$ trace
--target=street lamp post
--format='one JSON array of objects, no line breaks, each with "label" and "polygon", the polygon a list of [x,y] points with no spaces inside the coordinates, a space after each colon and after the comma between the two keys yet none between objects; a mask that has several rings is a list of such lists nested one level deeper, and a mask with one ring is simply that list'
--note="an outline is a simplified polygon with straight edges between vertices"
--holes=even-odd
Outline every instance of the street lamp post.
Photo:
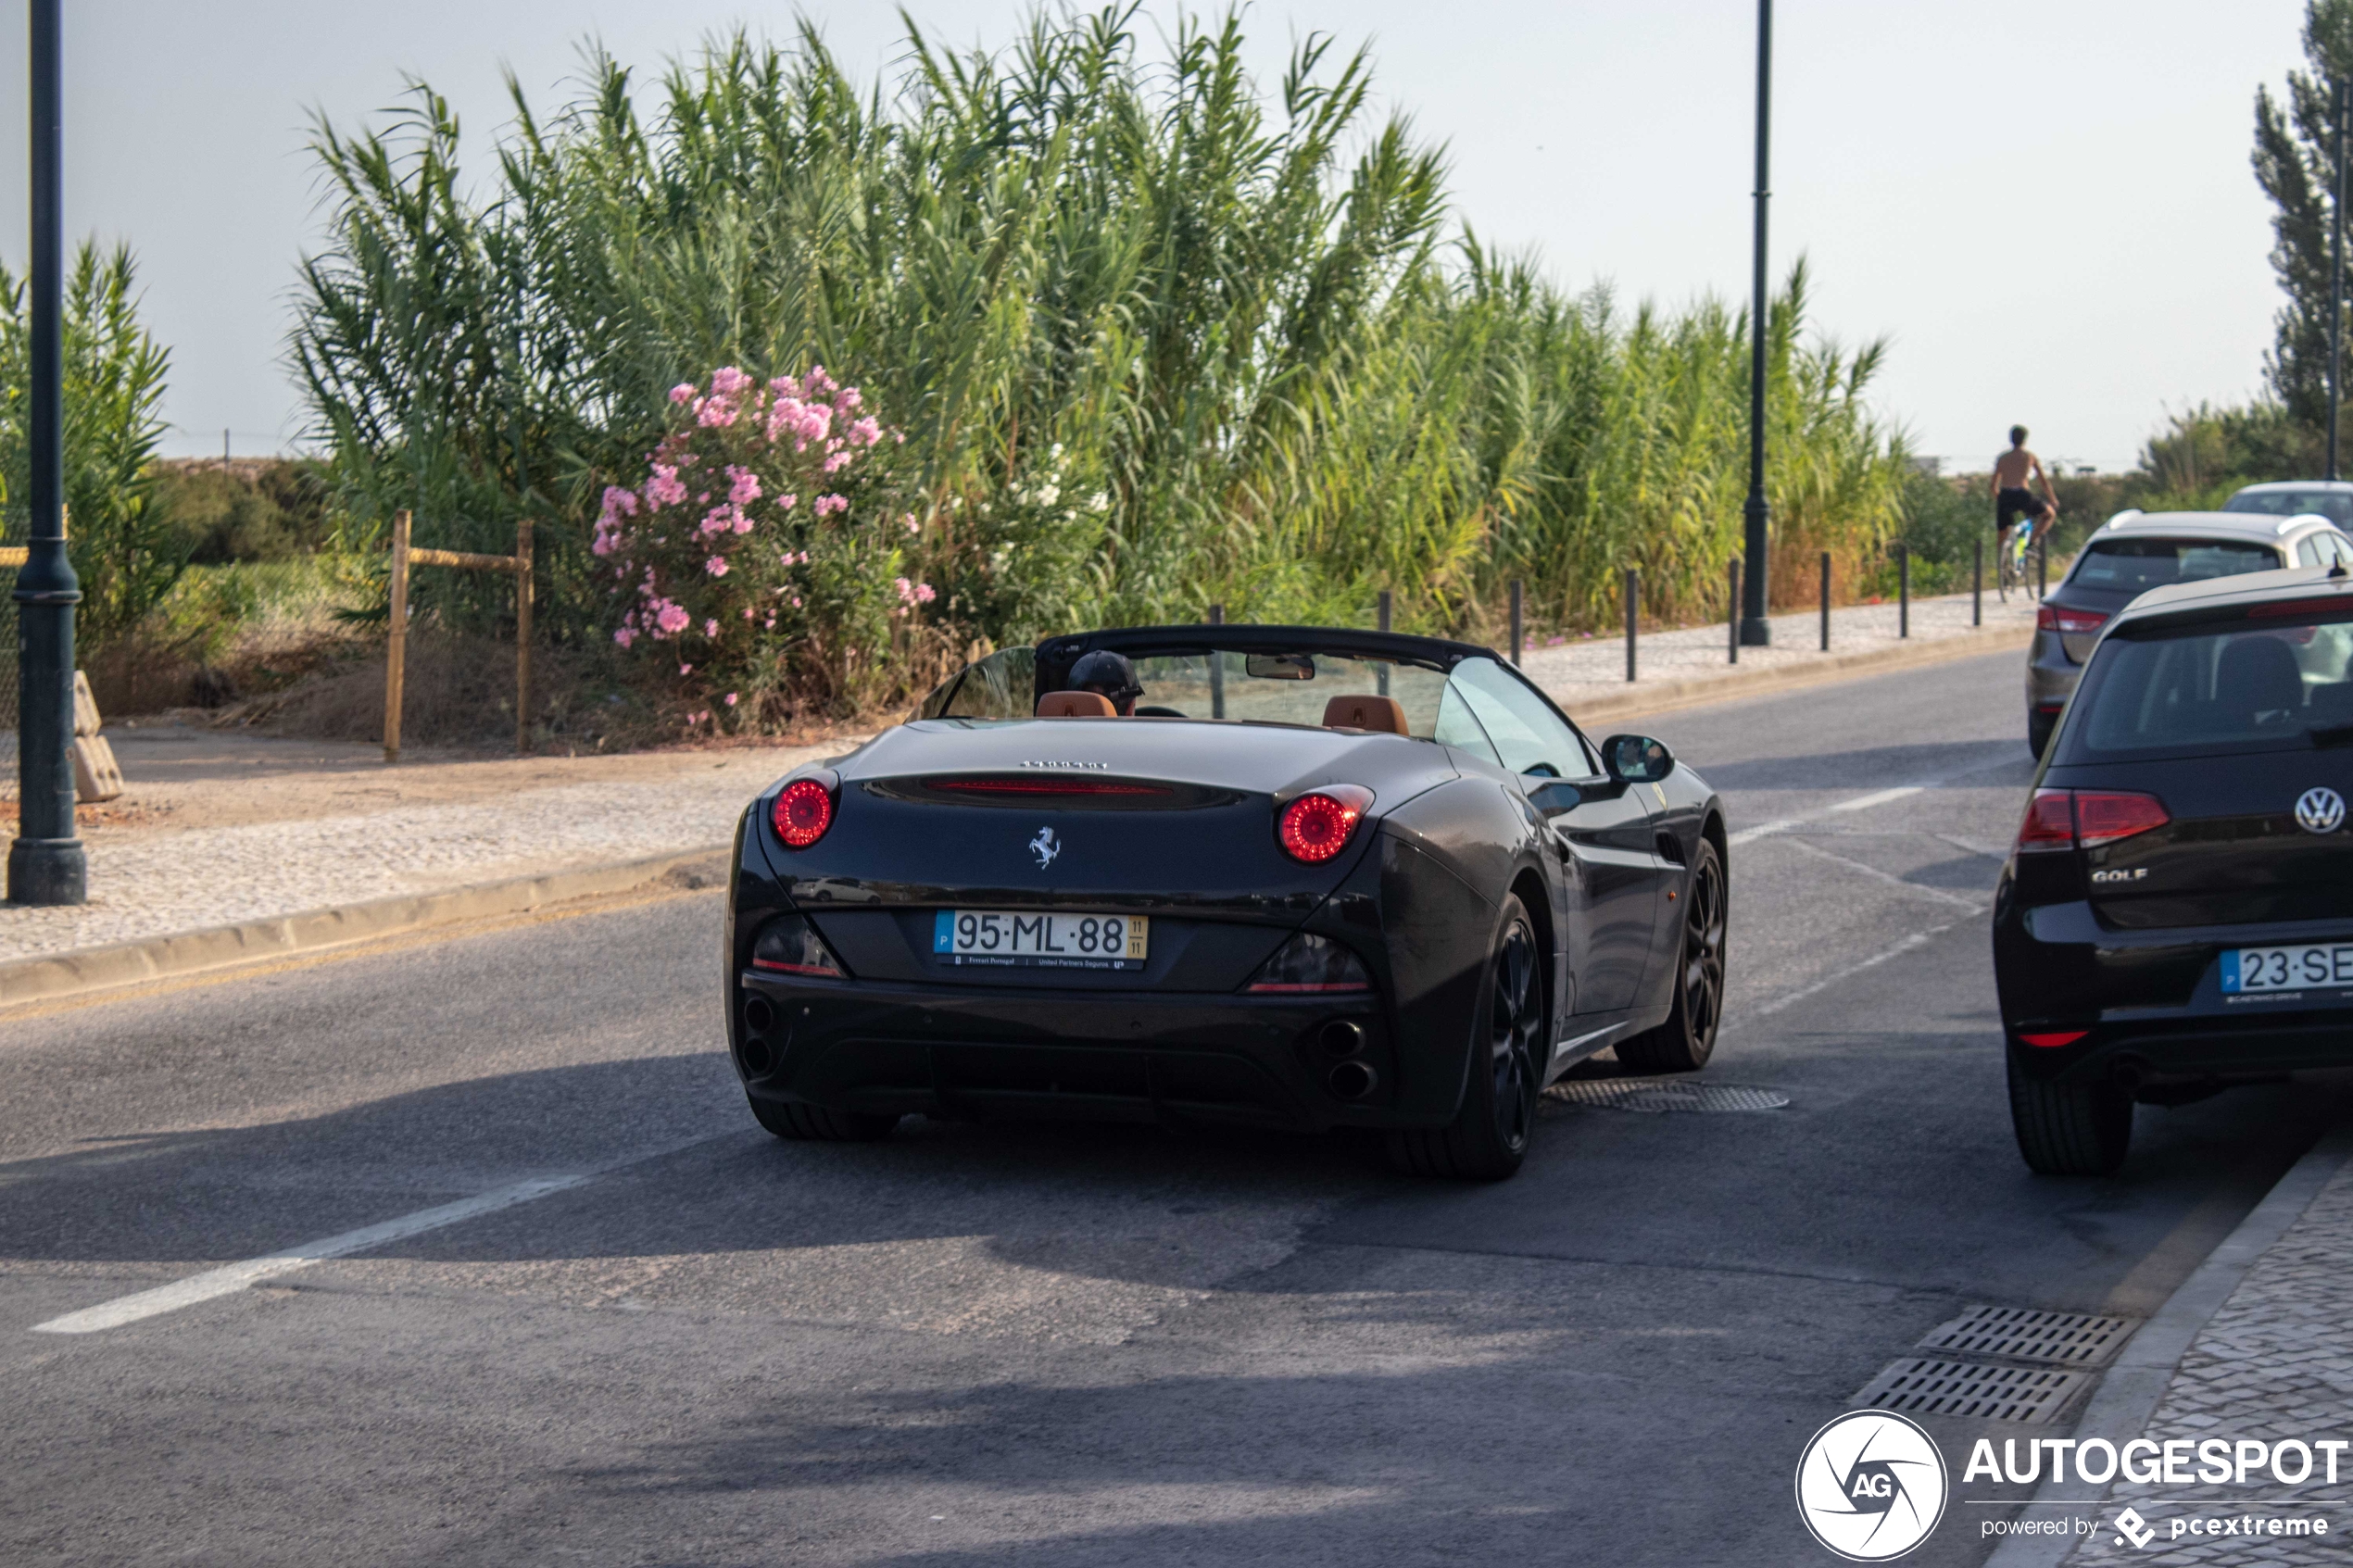
[{"label": "street lamp post", "polygon": [[31,194],[29,467],[30,532],[27,564],[19,571],[13,596],[18,607],[19,666],[19,824],[7,860],[7,898],[31,906],[81,904],[86,898],[86,859],[76,832],[71,763],[74,608],[82,596],[67,552],[62,503],[61,387],[61,97],[59,0],[30,0]]},{"label": "street lamp post", "polygon": [[1758,0],[1755,158],[1753,257],[1752,382],[1750,392],[1750,481],[1744,507],[1744,583],[1739,641],[1745,646],[1768,646],[1769,509],[1765,490],[1765,442],[1768,295],[1767,252],[1771,0]]}]

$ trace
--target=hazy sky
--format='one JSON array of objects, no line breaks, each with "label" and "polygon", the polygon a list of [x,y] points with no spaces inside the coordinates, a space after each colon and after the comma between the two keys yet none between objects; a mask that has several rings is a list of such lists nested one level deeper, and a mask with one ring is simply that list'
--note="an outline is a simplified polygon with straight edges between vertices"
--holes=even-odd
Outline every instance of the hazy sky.
[{"label": "hazy sky", "polygon": [[[2028,423],[2045,456],[2124,467],[2168,408],[2256,391],[2278,296],[2268,266],[2269,212],[2248,169],[2253,94],[2299,62],[2300,0],[1782,0],[1777,8],[1772,252],[1776,275],[1803,249],[1816,269],[1816,326],[1849,342],[1884,334],[1894,345],[1878,397],[1924,451],[1982,465],[2013,420]],[[595,32],[623,60],[652,66],[735,24],[784,32],[791,9],[684,0],[655,6],[591,0],[409,0],[398,6],[75,0],[67,5],[67,228],[135,245],[150,323],[172,350],[170,451],[217,451],[224,426],[243,451],[289,447],[303,421],[282,359],[296,258],[316,235],[316,183],[305,143],[312,109],[350,126],[395,100],[406,72],[425,76],[459,107],[477,168],[507,118],[499,71],[510,66],[543,104],[574,70],[578,41]],[[1263,0],[1247,13],[1270,88],[1291,38],[1317,31],[1373,44],[1382,100],[1450,146],[1458,214],[1491,244],[1539,250],[1556,277],[1673,304],[1707,291],[1744,295],[1748,270],[1755,11],[1745,0],[1488,0],[1478,6],[1378,0]],[[0,0],[0,250],[19,269],[24,253],[25,0]],[[899,57],[897,15],[885,5],[808,6],[846,64],[870,78]],[[927,31],[953,41],[1002,44],[1027,6],[1010,0],[914,0],[908,9]]]}]

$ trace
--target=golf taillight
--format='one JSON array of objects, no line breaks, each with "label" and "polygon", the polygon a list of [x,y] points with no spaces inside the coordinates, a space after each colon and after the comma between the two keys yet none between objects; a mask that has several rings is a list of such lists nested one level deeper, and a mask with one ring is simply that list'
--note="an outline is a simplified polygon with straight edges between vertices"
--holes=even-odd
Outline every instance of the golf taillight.
[{"label": "golf taillight", "polygon": [[2159,798],[2145,793],[2045,788],[2037,790],[2020,824],[2016,847],[2021,851],[2067,850],[2102,847],[2166,825],[2171,819]]},{"label": "golf taillight", "polygon": [[2087,634],[2098,632],[2108,618],[2106,614],[2061,608],[2045,603],[2037,610],[2037,629],[2070,634]]},{"label": "golf taillight", "polygon": [[2109,792],[2076,790],[2074,801],[2078,844],[2086,848],[2108,844],[2166,825],[2171,820],[2161,801],[2154,796],[2134,792]]},{"label": "golf taillight", "polygon": [[817,842],[830,827],[835,812],[833,795],[819,780],[803,778],[789,784],[778,795],[772,814],[776,833],[787,847],[797,849],[808,847]]},{"label": "golf taillight", "polygon": [[1342,851],[1373,797],[1371,791],[1354,785],[1325,785],[1295,798],[1284,809],[1278,821],[1278,839],[1285,852],[1301,862],[1316,865],[1329,860]]}]

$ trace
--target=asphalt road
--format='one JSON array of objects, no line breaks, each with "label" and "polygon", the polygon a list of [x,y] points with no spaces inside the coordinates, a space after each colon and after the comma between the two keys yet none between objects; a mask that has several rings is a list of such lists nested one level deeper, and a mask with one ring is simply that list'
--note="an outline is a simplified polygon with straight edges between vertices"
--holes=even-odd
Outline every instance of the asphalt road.
[{"label": "asphalt road", "polygon": [[[1468,1187],[1396,1178],[1338,1141],[911,1122],[879,1147],[789,1146],[753,1126],[719,1046],[716,896],[705,894],[103,1003],[0,1017],[0,1562],[42,1563],[1422,1563],[1427,1562],[1830,1563],[1797,1522],[1789,1481],[1805,1438],[1926,1330],[1976,1302],[2149,1312],[2312,1138],[2334,1102],[2310,1087],[2252,1089],[2142,1117],[2133,1160],[2112,1181],[2035,1179],[2016,1158],[2002,1092],[1984,909],[2028,778],[2013,655],[1660,719],[1650,727],[1727,793],[1736,838],[1730,1014],[1711,1081],[1780,1090],[1786,1110],[1650,1115],[1551,1103],[1529,1166],[1511,1184]],[[33,1334],[31,1325],[237,1261],[543,1178],[585,1178],[561,1190],[97,1333]],[[1977,1562],[1984,1508],[1957,1504],[1916,1562]],[[1935,1426],[1957,1472],[1960,1452],[1978,1428]]]}]

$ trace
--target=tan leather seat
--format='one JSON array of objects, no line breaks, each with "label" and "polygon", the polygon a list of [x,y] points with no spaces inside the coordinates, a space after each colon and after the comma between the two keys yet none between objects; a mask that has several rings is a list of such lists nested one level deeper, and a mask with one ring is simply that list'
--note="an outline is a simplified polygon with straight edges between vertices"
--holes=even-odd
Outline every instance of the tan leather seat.
[{"label": "tan leather seat", "polygon": [[1041,718],[1105,718],[1116,716],[1116,710],[1109,698],[1100,693],[1091,691],[1062,691],[1046,694],[1038,700],[1035,715]]},{"label": "tan leather seat", "polygon": [[1350,695],[1334,696],[1327,702],[1323,718],[1323,727],[1353,729],[1405,735],[1409,733],[1403,707],[1395,698],[1376,695]]}]

